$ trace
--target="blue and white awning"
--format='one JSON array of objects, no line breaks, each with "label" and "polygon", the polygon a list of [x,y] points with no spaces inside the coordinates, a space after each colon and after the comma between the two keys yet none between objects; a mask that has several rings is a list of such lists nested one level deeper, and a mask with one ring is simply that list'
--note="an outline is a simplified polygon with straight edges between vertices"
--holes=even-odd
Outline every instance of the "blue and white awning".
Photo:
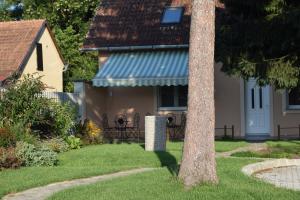
[{"label": "blue and white awning", "polygon": [[188,50],[171,50],[169,51],[156,51],[140,52],[118,53],[113,53],[104,64],[100,67],[99,71],[93,80],[93,85],[97,87],[129,86],[169,86],[188,85]]}]

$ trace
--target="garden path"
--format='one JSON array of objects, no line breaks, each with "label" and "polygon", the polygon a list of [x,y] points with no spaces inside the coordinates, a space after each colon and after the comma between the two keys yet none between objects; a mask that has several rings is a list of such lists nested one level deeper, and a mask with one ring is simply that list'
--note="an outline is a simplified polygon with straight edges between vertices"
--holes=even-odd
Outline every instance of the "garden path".
[{"label": "garden path", "polygon": [[155,170],[155,168],[143,168],[139,169],[135,169],[127,171],[119,172],[111,174],[104,175],[87,178],[71,180],[72,181],[67,181],[55,183],[40,187],[30,189],[19,193],[11,194],[8,195],[3,198],[3,200],[44,200],[51,196],[55,193],[72,187],[86,185],[92,184],[98,182],[104,181],[127,176],[144,172]]}]

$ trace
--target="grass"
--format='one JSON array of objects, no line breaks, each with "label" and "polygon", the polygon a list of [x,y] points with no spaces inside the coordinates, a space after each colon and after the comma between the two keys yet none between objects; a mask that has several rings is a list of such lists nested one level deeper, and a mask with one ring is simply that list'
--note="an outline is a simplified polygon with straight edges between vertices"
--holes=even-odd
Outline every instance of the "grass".
[{"label": "grass", "polygon": [[300,158],[300,141],[274,141],[268,141],[267,144],[268,148],[266,150],[256,151],[251,151],[239,152],[232,154],[232,156],[239,157],[249,157],[268,158]]},{"label": "grass", "polygon": [[277,188],[271,185],[243,175],[240,170],[245,165],[254,162],[246,159],[228,158],[220,158],[217,160],[218,164],[218,174],[220,181],[219,185],[215,186],[211,186],[207,185],[193,188],[194,189],[188,191],[183,189],[182,184],[174,178],[166,168],[151,172],[130,176],[95,184],[73,188],[57,193],[49,199],[52,200],[102,200],[106,199],[113,200],[124,199],[137,200],[141,199],[146,200],[160,199],[165,200],[180,200],[185,199],[194,200],[198,199],[205,200],[231,200],[235,199],[252,200],[287,200],[300,200],[300,192],[295,192],[283,189]]},{"label": "grass", "polygon": [[[144,167],[159,167],[177,163],[181,156],[182,148],[182,142],[176,143],[168,143],[168,151],[160,153],[145,152],[141,146],[137,144],[123,144],[90,146],[77,150],[73,150],[59,155],[59,165],[55,167],[29,167],[16,170],[8,170],[0,171],[0,198],[8,193],[12,193],[39,186],[55,182],[104,174],[135,168]],[[244,142],[230,142],[216,141],[216,151],[225,151],[234,149],[247,144]]]}]

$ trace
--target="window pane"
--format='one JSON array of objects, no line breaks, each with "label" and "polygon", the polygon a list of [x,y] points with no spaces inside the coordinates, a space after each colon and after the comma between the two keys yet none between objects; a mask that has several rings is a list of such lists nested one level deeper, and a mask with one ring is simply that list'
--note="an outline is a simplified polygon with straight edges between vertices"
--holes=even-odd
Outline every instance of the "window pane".
[{"label": "window pane", "polygon": [[159,106],[164,107],[174,107],[174,88],[172,85],[171,87],[165,86],[166,87],[161,87],[160,90],[160,97],[161,99],[160,98],[161,105]]},{"label": "window pane", "polygon": [[188,90],[188,86],[178,86],[178,103],[179,105],[177,106],[182,107],[186,107],[187,105]]},{"label": "window pane", "polygon": [[171,8],[166,8],[163,15],[162,23],[180,23],[183,12],[183,8],[181,7],[169,7]]},{"label": "window pane", "polygon": [[289,94],[289,105],[300,105],[300,88],[295,88],[291,90]]}]

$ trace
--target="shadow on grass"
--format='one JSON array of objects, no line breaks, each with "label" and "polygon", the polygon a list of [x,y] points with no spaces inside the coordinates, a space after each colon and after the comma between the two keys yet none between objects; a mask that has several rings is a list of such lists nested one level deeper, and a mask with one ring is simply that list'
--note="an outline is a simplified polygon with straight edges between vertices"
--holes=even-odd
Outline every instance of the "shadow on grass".
[{"label": "shadow on grass", "polygon": [[[179,172],[180,165],[178,165],[178,162],[176,158],[170,153],[166,151],[156,151],[154,152],[159,159],[161,164],[161,167],[167,167],[168,171],[170,172],[172,176],[177,176]],[[143,144],[139,145],[144,149],[145,149],[145,145]]]}]

